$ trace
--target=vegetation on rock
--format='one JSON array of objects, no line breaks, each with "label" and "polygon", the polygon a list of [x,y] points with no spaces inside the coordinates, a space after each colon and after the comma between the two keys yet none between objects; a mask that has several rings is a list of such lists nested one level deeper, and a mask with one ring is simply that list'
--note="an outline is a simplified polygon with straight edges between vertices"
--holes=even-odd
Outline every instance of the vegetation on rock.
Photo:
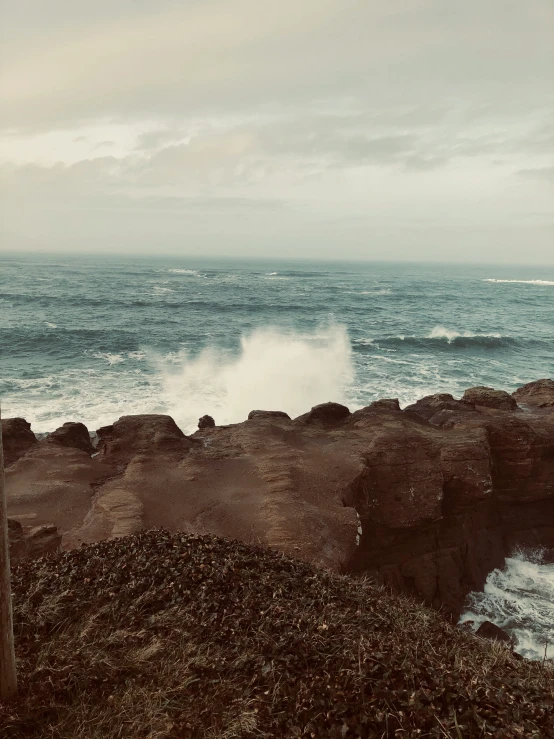
[{"label": "vegetation on rock", "polygon": [[155,530],[92,545],[59,556],[22,562],[13,571],[15,635],[21,690],[17,700],[0,706],[0,736],[8,738],[22,737],[98,739],[108,737],[203,737],[341,737],[554,737],[554,671],[550,665],[518,660],[504,644],[482,640],[448,623],[436,612],[372,583],[326,572],[268,550],[210,536],[194,536]]}]

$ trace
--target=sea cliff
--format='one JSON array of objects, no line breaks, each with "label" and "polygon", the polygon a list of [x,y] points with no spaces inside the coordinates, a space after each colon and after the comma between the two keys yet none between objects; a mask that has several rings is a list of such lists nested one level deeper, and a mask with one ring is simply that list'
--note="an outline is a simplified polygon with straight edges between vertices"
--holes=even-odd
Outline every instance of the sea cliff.
[{"label": "sea cliff", "polygon": [[[515,545],[554,548],[554,381],[541,379],[510,394],[489,388],[470,388],[459,400],[444,394],[429,396],[402,410],[395,399],[384,399],[354,412],[336,403],[324,404],[293,420],[281,411],[254,410],[243,423],[224,426],[203,422],[197,433],[186,437],[169,416],[126,416],[96,432],[94,448],[88,428],[71,421],[39,442],[24,419],[3,420],[9,516],[24,525],[18,539],[37,537],[38,526],[55,525],[63,550],[156,527],[196,534],[212,534],[270,548],[339,573],[367,574],[399,591],[408,592],[457,620],[468,591],[481,589],[490,570],[501,565]],[[40,546],[13,545],[13,557],[40,552]],[[45,552],[56,546],[50,528]]]}]

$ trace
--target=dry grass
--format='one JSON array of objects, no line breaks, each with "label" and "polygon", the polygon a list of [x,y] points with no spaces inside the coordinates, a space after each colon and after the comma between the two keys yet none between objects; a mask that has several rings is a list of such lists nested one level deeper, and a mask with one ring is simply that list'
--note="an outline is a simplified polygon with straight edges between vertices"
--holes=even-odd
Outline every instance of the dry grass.
[{"label": "dry grass", "polygon": [[502,644],[485,642],[443,621],[439,614],[368,583],[331,575],[265,550],[210,537],[196,537],[153,531],[68,552],[59,558],[24,563],[14,571],[15,622],[21,691],[17,702],[0,706],[0,736],[73,739],[197,737],[204,739],[237,739],[245,737],[503,737],[554,737],[554,672],[550,666],[518,659]]}]

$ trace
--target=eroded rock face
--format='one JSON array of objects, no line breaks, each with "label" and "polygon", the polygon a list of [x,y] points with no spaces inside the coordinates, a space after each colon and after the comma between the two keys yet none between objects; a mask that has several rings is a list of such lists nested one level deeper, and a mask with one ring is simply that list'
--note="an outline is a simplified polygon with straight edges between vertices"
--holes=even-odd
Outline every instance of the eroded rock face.
[{"label": "eroded rock face", "polygon": [[550,379],[543,379],[526,384],[513,393],[514,398],[518,404],[523,405],[550,408],[554,407],[554,380]]},{"label": "eroded rock face", "polygon": [[38,443],[34,434],[31,430],[31,424],[24,419],[20,418],[12,418],[8,419],[2,419],[2,431],[5,468],[9,467],[34,446]]},{"label": "eroded rock face", "polygon": [[23,526],[16,520],[8,518],[8,530],[10,554],[10,560],[11,564],[15,564],[22,559],[27,558],[36,558],[59,552],[61,544],[62,536],[54,525],[50,524],[32,527],[27,526]]},{"label": "eroded rock face", "polygon": [[554,411],[549,406],[518,408],[514,397],[488,388],[471,388],[460,401],[447,394],[429,396],[402,411],[394,399],[381,400],[353,413],[340,404],[326,403],[293,420],[281,412],[252,411],[247,422],[198,430],[191,438],[184,435],[169,416],[128,416],[99,431],[98,454],[92,458],[81,449],[42,442],[8,469],[7,478],[10,511],[21,520],[58,524],[66,547],[159,526],[174,530],[213,534],[268,546],[333,570],[372,574],[381,581],[413,593],[457,619],[468,591],[481,589],[489,572],[499,566],[515,544],[554,547]]}]

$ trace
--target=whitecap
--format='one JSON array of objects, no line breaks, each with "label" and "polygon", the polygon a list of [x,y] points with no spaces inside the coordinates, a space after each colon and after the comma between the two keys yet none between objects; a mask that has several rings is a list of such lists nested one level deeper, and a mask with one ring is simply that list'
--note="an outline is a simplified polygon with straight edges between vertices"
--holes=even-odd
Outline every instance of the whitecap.
[{"label": "whitecap", "polygon": [[118,364],[125,362],[125,358],[121,354],[117,354],[106,352],[95,352],[91,354],[95,358],[105,360],[109,365],[113,365]]},{"label": "whitecap", "polygon": [[158,295],[175,292],[174,290],[170,288],[157,285],[156,284],[153,288],[153,290],[154,294]]},{"label": "whitecap", "polygon": [[56,329],[58,327],[57,324],[50,322],[46,321],[45,324],[48,328],[52,329]]},{"label": "whitecap", "polygon": [[[497,333],[474,333],[467,331],[459,331],[447,328],[443,326],[436,326],[431,331],[426,338],[433,339],[445,339],[451,344],[456,338],[502,338],[502,335]],[[405,337],[399,337],[403,339]]]},{"label": "whitecap", "polygon": [[173,268],[168,270],[169,273],[186,275],[200,277],[205,277],[205,275],[201,274],[198,270],[188,269]]},{"label": "whitecap", "polygon": [[554,286],[554,281],[537,279],[533,280],[527,280],[505,279],[488,278],[483,280],[484,282],[499,283],[525,284],[529,284],[543,286]]}]

